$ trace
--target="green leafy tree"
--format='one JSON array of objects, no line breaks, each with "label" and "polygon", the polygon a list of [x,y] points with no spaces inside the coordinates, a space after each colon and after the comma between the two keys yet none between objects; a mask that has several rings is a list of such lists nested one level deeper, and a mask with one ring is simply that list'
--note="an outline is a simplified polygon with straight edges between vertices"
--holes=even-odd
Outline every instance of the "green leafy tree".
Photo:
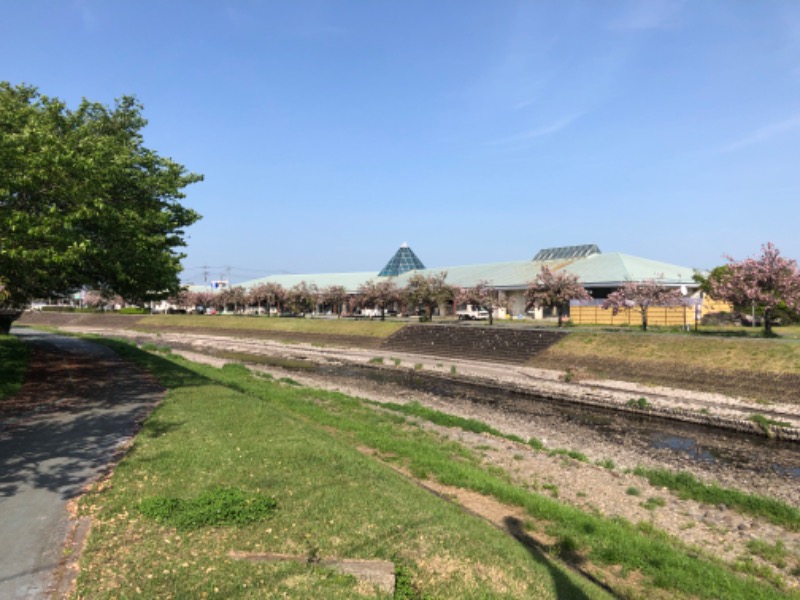
[{"label": "green leafy tree", "polygon": [[201,217],[180,203],[185,186],[203,180],[201,175],[187,172],[184,167],[146,147],[141,133],[146,124],[140,103],[126,95],[110,107],[84,99],[73,111],[63,101],[40,94],[35,87],[0,82],[0,271],[8,295],[3,302],[6,307],[20,308],[36,297],[47,297],[82,288],[97,290],[106,295],[118,294],[130,302],[137,303],[166,298],[179,292],[180,260],[185,256],[175,250],[185,245],[183,230]]}]

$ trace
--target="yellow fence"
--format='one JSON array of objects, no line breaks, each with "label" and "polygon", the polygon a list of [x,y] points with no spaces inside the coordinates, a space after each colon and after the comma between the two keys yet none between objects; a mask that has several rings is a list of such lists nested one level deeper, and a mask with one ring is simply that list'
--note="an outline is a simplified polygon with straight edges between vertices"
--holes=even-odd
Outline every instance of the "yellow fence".
[{"label": "yellow fence", "polygon": [[[641,325],[641,313],[638,308],[620,311],[617,315],[613,315],[612,309],[604,309],[599,306],[570,306],[570,320],[575,324],[627,325]],[[693,306],[680,307],[650,307],[648,311],[648,324],[655,326],[673,326],[694,325],[695,311]]]}]

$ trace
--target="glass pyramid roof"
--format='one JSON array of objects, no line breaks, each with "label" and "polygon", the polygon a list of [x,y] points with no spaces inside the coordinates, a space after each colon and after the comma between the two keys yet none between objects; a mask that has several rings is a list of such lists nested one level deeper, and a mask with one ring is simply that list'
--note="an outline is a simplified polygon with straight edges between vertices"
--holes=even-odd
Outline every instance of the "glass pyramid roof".
[{"label": "glass pyramid roof", "polygon": [[396,276],[411,270],[425,269],[423,264],[407,244],[404,242],[395,254],[378,275],[383,277]]}]

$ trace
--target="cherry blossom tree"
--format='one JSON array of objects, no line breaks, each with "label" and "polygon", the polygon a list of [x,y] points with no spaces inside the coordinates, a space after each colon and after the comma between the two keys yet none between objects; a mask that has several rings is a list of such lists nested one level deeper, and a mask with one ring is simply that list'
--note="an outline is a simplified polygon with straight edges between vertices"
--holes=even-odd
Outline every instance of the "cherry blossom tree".
[{"label": "cherry blossom tree", "polygon": [[332,312],[340,316],[348,297],[347,291],[345,287],[340,285],[332,285],[323,289],[320,294],[320,297],[323,303],[330,304]]},{"label": "cherry blossom tree", "polygon": [[351,301],[351,306],[363,308],[372,307],[381,310],[381,320],[385,320],[385,312],[387,307],[399,299],[399,291],[395,283],[390,280],[386,280],[378,281],[370,280],[359,286],[357,293]]},{"label": "cherry blossom tree", "polygon": [[284,287],[275,282],[270,282],[265,285],[265,293],[268,306],[268,314],[271,314],[270,309],[273,305],[279,313],[281,312],[287,293]]},{"label": "cherry blossom tree", "polygon": [[303,315],[314,310],[317,304],[317,300],[319,295],[316,285],[309,285],[304,281],[302,281],[288,290],[286,296],[286,303],[294,313],[298,313]]},{"label": "cherry blossom tree", "polygon": [[425,320],[432,320],[434,310],[440,305],[452,301],[455,293],[454,287],[444,282],[448,273],[444,271],[437,274],[426,276],[416,273],[410,277],[406,286],[403,291],[403,296],[409,307],[414,308],[421,306],[426,310]]},{"label": "cherry blossom tree", "polygon": [[203,307],[203,312],[207,312],[207,309],[215,306],[217,294],[210,291],[198,291],[190,293],[190,305],[195,308],[199,306]]},{"label": "cherry blossom tree", "polygon": [[761,256],[757,258],[750,258],[737,262],[731,256],[726,256],[729,262],[723,275],[711,280],[711,294],[716,298],[730,302],[735,305],[744,306],[754,305],[763,311],[765,333],[772,333],[772,318],[775,311],[784,305],[793,311],[800,311],[800,274],[796,260],[783,258],[778,250],[770,241],[762,246]]},{"label": "cherry blossom tree", "polygon": [[178,292],[179,293],[173,295],[168,298],[168,302],[173,305],[180,309],[186,310],[191,307],[192,303],[192,295],[187,290],[183,289]]},{"label": "cherry blossom tree", "polygon": [[96,309],[103,309],[109,302],[108,298],[98,292],[90,290],[83,293],[82,303],[86,307]]},{"label": "cherry blossom tree", "polygon": [[454,301],[456,305],[470,305],[481,308],[487,311],[489,316],[489,325],[493,325],[494,308],[507,308],[508,301],[505,293],[492,286],[490,282],[485,280],[480,280],[473,288],[458,288],[455,292],[455,299]]},{"label": "cherry blossom tree", "polygon": [[526,301],[526,309],[533,306],[537,308],[548,307],[555,307],[558,315],[558,326],[562,328],[564,315],[571,300],[589,300],[590,296],[586,289],[581,284],[578,276],[564,271],[551,271],[547,265],[543,265],[540,273],[534,281],[530,283],[525,295]]},{"label": "cherry blossom tree", "polygon": [[[248,290],[247,295],[247,303],[251,306],[256,306],[258,310],[258,314],[261,314],[262,306],[267,300],[268,292],[266,284],[259,284]],[[269,312],[269,306],[267,306],[267,312]]]},{"label": "cherry blossom tree", "polygon": [[238,313],[242,309],[247,305],[247,291],[241,286],[236,286],[229,288],[228,302],[234,305],[234,314]]},{"label": "cherry blossom tree", "polygon": [[611,308],[614,315],[624,310],[638,309],[641,315],[642,327],[646,332],[648,325],[648,312],[651,307],[656,306],[666,307],[683,305],[685,300],[679,289],[664,286],[661,279],[650,279],[639,282],[628,281],[620,288],[608,296],[602,304],[602,308],[606,309]]}]

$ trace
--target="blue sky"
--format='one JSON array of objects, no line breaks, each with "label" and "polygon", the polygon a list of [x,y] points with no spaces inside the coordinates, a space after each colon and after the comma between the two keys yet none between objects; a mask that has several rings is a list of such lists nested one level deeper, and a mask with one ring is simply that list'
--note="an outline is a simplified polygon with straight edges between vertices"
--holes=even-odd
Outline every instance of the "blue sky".
[{"label": "blue sky", "polygon": [[407,241],[428,267],[529,259],[543,247],[596,243],[601,248],[703,269],[723,263],[724,252],[739,258],[758,254],[761,244],[771,240],[789,257],[800,259],[800,3],[772,1],[513,2],[509,1],[226,1],[5,0],[0,3],[0,79],[31,84],[74,105],[83,97],[110,104],[120,95],[135,94],[144,105],[146,145],[206,176],[204,182],[187,188],[186,203],[205,217],[189,229],[184,281],[198,282],[229,274],[233,282],[279,272],[379,271],[402,243]]}]

